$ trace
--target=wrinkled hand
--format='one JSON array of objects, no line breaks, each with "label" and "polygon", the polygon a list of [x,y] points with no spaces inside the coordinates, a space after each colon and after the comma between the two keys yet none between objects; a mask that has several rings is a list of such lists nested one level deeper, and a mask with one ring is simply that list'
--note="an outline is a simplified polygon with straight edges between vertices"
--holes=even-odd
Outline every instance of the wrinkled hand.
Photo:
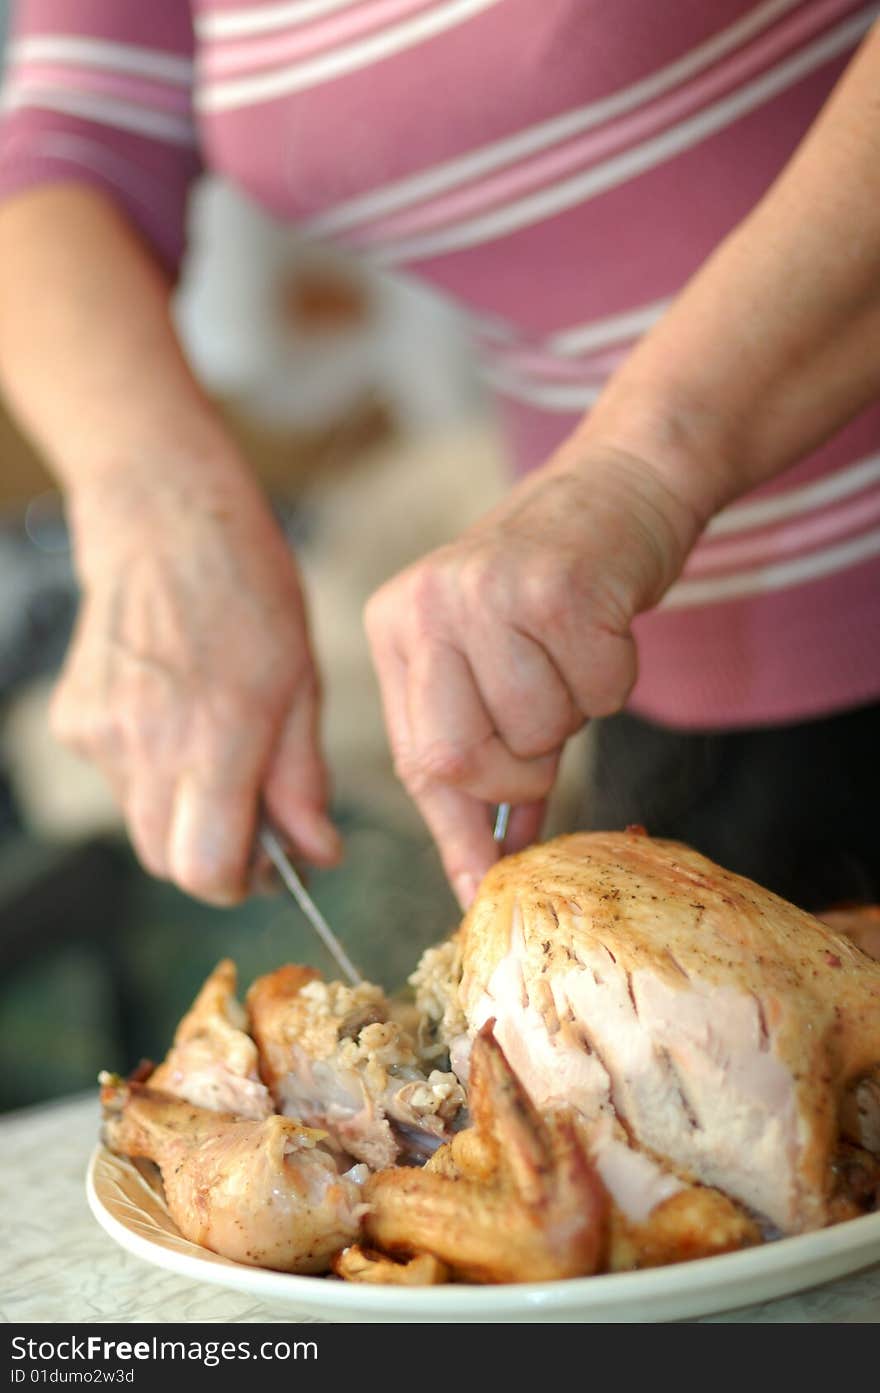
[{"label": "wrinkled hand", "polygon": [[338,858],[338,837],[326,816],[326,779],[318,744],[318,680],[310,653],[303,602],[295,565],[259,490],[243,476],[188,482],[117,475],[71,500],[71,518],[83,596],[74,638],[53,700],[52,725],[60,740],[94,761],[106,775],[122,808],[135,849],[148,870],[205,899],[226,904],[245,895],[260,799],[296,849],[313,862],[328,864]]},{"label": "wrinkled hand", "polygon": [[469,903],[483,874],[496,857],[486,805],[505,801],[516,805],[506,846],[514,850],[535,839],[565,741],[590,717],[610,714],[622,706],[636,679],[636,655],[630,627],[634,615],[656,601],[675,577],[699,528],[697,522],[642,461],[606,450],[585,463],[552,465],[518,486],[503,503],[451,545],[444,546],[394,578],[373,596],[366,611],[366,624],[379,681],[395,767],[434,835],[447,873],[463,907]]}]

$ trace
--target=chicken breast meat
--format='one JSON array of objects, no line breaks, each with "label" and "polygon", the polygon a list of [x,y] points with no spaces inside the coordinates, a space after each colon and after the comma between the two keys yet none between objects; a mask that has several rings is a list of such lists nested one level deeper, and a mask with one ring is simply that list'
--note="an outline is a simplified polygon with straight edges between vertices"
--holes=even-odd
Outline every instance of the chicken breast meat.
[{"label": "chicken breast meat", "polygon": [[497,1039],[535,1106],[545,1112],[571,1107],[587,1130],[591,1156],[615,1204],[636,1229],[673,1196],[698,1183],[721,1191],[759,1219],[766,1233],[798,1233],[840,1218],[839,1187],[848,1167],[837,1164],[842,1119],[858,1117],[860,1147],[876,1145],[878,1100],[872,1084],[880,1056],[880,968],[846,937],[755,884],[721,869],[693,850],[634,831],[566,836],[501,861],[489,873],[453,944],[414,975],[418,1004],[427,1011],[463,1078],[471,1041],[491,1018]]}]

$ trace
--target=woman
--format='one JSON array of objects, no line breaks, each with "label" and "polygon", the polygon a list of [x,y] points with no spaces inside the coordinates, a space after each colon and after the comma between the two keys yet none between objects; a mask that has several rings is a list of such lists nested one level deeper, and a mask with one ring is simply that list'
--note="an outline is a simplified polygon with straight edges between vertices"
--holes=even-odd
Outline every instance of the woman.
[{"label": "woman", "polygon": [[[724,732],[797,727],[797,816],[858,802],[840,744],[875,731],[879,679],[880,441],[880,32],[868,33],[878,6],[831,0],[681,0],[673,9],[640,0],[197,0],[120,7],[109,0],[22,0],[9,65],[0,170],[0,370],[8,397],[65,486],[84,602],[53,710],[58,734],[97,761],[113,784],[144,865],[202,897],[225,903],[242,895],[260,799],[304,857],[328,865],[339,854],[318,744],[318,690],[298,578],[253,478],[184,364],[168,315],[169,284],[182,248],[185,193],[202,160],[280,216],[430,279],[468,307],[509,414],[524,478],[486,520],[390,582],[369,602],[367,622],[397,768],[427,821],[463,905],[493,856],[486,804],[513,802],[512,845],[534,838],[565,740],[588,718],[617,712],[630,698],[627,737],[648,747],[617,805],[628,809],[653,769],[654,832],[678,830],[658,791],[674,773],[690,788],[694,756],[728,748]],[[760,743],[739,750],[750,771],[739,820],[771,800]],[[689,797],[704,850],[717,854],[702,776]],[[783,854],[786,812],[776,802],[757,842]],[[808,754],[831,728],[824,763]]]}]

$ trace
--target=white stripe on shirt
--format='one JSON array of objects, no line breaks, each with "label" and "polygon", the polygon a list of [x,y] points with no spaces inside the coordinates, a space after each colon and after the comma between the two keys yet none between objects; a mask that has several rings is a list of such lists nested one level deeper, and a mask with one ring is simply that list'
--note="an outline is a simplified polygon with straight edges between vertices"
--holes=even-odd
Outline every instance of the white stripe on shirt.
[{"label": "white stripe on shirt", "polygon": [[635,178],[702,142],[785,91],[840,55],[851,50],[871,25],[872,17],[863,14],[846,22],[734,93],[657,136],[591,168],[485,214],[422,236],[417,236],[370,249],[371,259],[382,266],[425,259],[498,239],[556,215]]},{"label": "white stripe on shirt", "polygon": [[596,402],[604,387],[579,383],[538,383],[520,378],[503,362],[491,359],[482,365],[481,374],[491,387],[502,394],[524,403],[537,406],[551,413],[572,415],[584,412]]},{"label": "white stripe on shirt", "polygon": [[263,34],[281,28],[296,28],[327,15],[360,4],[363,0],[281,0],[283,2],[252,6],[239,10],[213,12],[198,14],[194,17],[195,32],[200,38],[218,40]]},{"label": "white stripe on shirt", "polygon": [[53,111],[164,141],[171,144],[192,147],[197,146],[198,142],[194,124],[189,120],[109,97],[78,92],[62,87],[28,81],[17,75],[5,89],[3,110],[17,110],[32,108]]},{"label": "white stripe on shirt", "polygon": [[367,66],[432,38],[436,35],[499,4],[503,0],[449,0],[429,12],[401,22],[378,33],[302,63],[288,65],[277,70],[248,77],[206,84],[197,94],[196,106],[205,111],[215,112],[234,109],[285,96]]},{"label": "white stripe on shirt", "polygon": [[767,498],[734,505],[721,511],[707,526],[706,535],[721,536],[758,528],[810,511],[817,511],[867,488],[880,480],[880,454],[860,461],[811,483],[795,487]]},{"label": "white stripe on shirt", "polygon": [[165,52],[105,40],[58,35],[47,35],[20,39],[9,45],[7,52],[10,67],[35,63],[61,63],[161,80],[185,88],[192,87],[194,66],[192,61]]},{"label": "white stripe on shirt", "polygon": [[880,556],[880,529],[874,529],[864,535],[796,559],[762,566],[730,575],[701,579],[687,579],[678,581],[660,602],[660,608],[696,608],[789,588],[827,576]]},{"label": "white stripe on shirt", "polygon": [[787,12],[797,7],[803,0],[767,0],[742,19],[696,47],[671,64],[606,97],[540,123],[430,169],[352,199],[316,217],[308,226],[315,235],[338,233],[424,201],[546,149],[633,110],[692,77],[763,30]]},{"label": "white stripe on shirt", "polygon": [[564,357],[572,357],[627,341],[637,339],[659,320],[672,303],[672,299],[663,299],[603,319],[558,331],[547,338],[542,346],[554,354]]}]

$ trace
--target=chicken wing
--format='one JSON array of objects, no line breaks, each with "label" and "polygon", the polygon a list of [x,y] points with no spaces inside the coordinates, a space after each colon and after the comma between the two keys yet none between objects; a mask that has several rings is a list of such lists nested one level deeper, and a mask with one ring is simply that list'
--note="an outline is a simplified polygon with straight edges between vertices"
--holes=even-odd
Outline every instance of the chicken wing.
[{"label": "chicken wing", "polygon": [[381,1172],[368,1180],[364,1193],[370,1208],[364,1227],[372,1245],[390,1254],[430,1253],[444,1262],[457,1277],[483,1283],[518,1282],[581,1275],[597,1271],[606,1241],[607,1201],[571,1118],[562,1113],[543,1120],[528,1100],[487,1025],[474,1042],[470,1070],[470,1106],[475,1125],[441,1148],[422,1171],[400,1168]]},{"label": "chicken wing", "polygon": [[274,1110],[271,1095],[260,1078],[257,1046],[246,1032],[247,1016],[236,997],[237,970],[230,959],[220,962],[205,982],[188,1013],[183,1017],[175,1033],[174,1043],[165,1060],[149,1077],[150,1087],[206,1109],[252,1119],[267,1118]]}]

